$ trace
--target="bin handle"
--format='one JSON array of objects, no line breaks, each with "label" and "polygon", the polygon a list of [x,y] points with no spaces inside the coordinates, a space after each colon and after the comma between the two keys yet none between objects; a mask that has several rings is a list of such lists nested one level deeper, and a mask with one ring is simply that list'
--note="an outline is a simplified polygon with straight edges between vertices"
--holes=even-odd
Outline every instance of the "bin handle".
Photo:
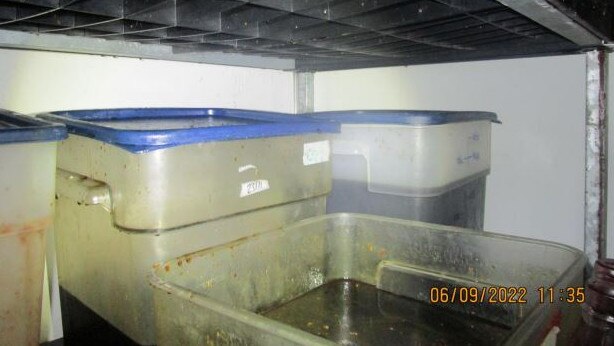
[{"label": "bin handle", "polygon": [[57,172],[57,182],[56,191],[59,196],[65,197],[74,200],[77,204],[84,205],[99,205],[108,211],[111,211],[111,198],[109,186],[103,182],[97,181],[76,173],[58,169]]}]

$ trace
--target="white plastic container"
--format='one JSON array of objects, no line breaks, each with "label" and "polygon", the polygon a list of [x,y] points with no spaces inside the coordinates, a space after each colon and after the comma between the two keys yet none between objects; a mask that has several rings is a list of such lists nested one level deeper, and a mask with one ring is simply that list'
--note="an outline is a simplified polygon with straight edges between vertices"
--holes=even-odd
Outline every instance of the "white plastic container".
[{"label": "white plastic container", "polygon": [[71,136],[59,146],[58,159],[57,219],[55,227],[59,281],[62,289],[139,344],[154,344],[153,303],[146,276],[155,263],[205,247],[221,244],[260,232],[278,228],[296,221],[325,213],[325,196],[331,189],[331,176],[329,132],[338,132],[339,125],[268,113],[218,109],[125,109],[64,112],[41,116],[66,123]]},{"label": "white plastic container", "polygon": [[333,190],[329,198],[327,209],[329,213],[340,212],[367,213],[479,229],[483,227],[485,179],[490,170],[490,144],[491,122],[497,122],[495,113],[477,112],[402,111],[347,111],[306,114],[312,118],[340,122],[342,126],[341,134],[334,136],[332,147],[333,159]]},{"label": "white plastic container", "polygon": [[66,137],[66,131],[63,126],[55,125],[37,119],[0,110],[0,299],[0,345],[38,345],[41,316],[42,291],[45,249],[45,233],[52,223],[54,198],[56,153],[56,141]]}]

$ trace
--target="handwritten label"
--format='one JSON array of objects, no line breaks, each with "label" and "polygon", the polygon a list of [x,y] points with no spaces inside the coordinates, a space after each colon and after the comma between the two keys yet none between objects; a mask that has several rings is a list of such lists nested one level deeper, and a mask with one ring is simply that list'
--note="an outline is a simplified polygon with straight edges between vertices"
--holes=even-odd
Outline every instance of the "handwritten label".
[{"label": "handwritten label", "polygon": [[480,159],[480,153],[478,152],[474,152],[467,155],[457,157],[457,164],[461,165],[462,164],[473,162],[478,162]]},{"label": "handwritten label", "polygon": [[324,162],[328,162],[330,159],[330,144],[328,140],[324,140],[326,141],[322,141],[307,143],[304,144],[303,161],[303,165],[307,166]]},{"label": "handwritten label", "polygon": [[262,180],[255,180],[246,182],[241,184],[240,198],[242,198],[270,189],[268,180],[260,179]]}]

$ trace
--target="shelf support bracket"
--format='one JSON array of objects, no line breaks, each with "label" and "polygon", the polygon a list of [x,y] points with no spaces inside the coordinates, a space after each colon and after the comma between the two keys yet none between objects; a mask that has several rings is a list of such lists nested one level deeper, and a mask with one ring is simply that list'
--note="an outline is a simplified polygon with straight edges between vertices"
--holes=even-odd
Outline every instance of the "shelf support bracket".
[{"label": "shelf support bracket", "polygon": [[294,95],[295,113],[299,114],[307,112],[314,112],[314,72],[294,72]]},{"label": "shelf support bracket", "polygon": [[608,143],[607,136],[607,67],[608,54],[602,48],[586,53],[586,122],[585,129],[586,133],[585,144],[586,155],[585,160],[585,205],[584,250],[588,258],[589,264],[591,267],[597,259],[606,257],[607,190],[607,177],[608,173],[607,150]]}]

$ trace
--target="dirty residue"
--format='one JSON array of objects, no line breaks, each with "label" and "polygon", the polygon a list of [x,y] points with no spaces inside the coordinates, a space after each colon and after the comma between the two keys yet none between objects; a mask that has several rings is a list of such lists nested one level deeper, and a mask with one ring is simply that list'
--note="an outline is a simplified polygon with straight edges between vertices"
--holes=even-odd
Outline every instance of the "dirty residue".
[{"label": "dirty residue", "polygon": [[51,217],[45,217],[21,224],[0,224],[0,261],[3,265],[3,275],[0,275],[0,287],[3,293],[0,299],[0,345],[19,344],[38,344],[40,317],[42,286],[44,265],[45,231],[51,224]]},{"label": "dirty residue", "polygon": [[213,287],[214,285],[214,281],[213,279],[209,279],[205,281],[203,285],[204,287],[204,288],[208,289]]},{"label": "dirty residue", "polygon": [[436,345],[457,344],[492,345],[500,343],[509,334],[510,330],[480,319],[458,313],[454,313],[420,302],[379,290],[375,286],[352,280],[335,280],[317,288],[295,299],[261,313],[269,318],[276,320],[343,345],[359,344],[364,345],[402,345],[413,344]]}]

